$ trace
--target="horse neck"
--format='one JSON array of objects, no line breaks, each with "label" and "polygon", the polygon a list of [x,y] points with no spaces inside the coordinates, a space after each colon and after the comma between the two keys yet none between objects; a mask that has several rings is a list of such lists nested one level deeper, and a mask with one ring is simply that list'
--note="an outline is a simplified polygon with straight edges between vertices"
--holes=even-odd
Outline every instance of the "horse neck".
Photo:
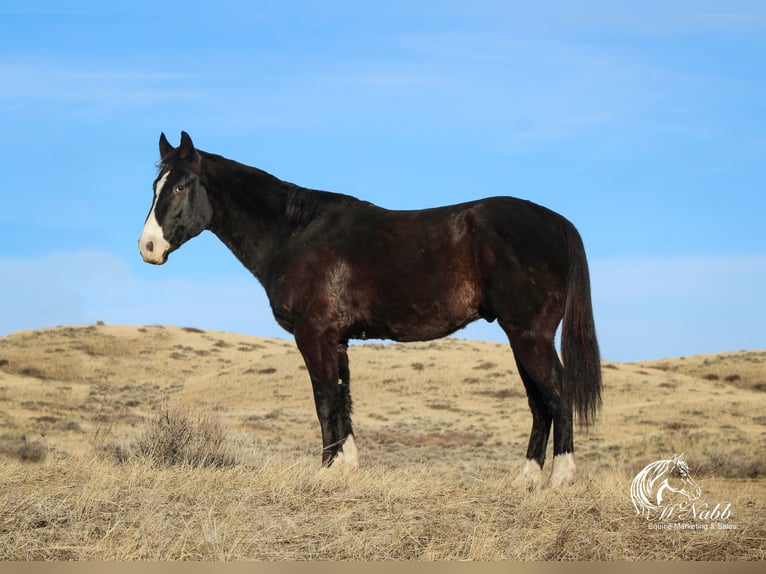
[{"label": "horse neck", "polygon": [[296,187],[265,172],[224,158],[203,152],[203,181],[214,212],[209,228],[255,276],[261,279],[276,251],[293,232],[295,224],[289,221],[288,208],[291,194]]}]

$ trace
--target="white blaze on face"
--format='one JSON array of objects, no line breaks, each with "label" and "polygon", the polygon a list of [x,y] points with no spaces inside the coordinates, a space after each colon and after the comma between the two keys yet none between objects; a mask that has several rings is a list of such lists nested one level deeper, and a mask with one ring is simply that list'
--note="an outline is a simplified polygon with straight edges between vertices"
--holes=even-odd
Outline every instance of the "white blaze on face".
[{"label": "white blaze on face", "polygon": [[168,171],[158,180],[155,186],[154,200],[151,211],[146,221],[143,231],[139,240],[139,248],[141,255],[145,262],[156,264],[161,264],[165,262],[170,245],[165,238],[163,231],[156,218],[155,211],[158,198],[166,182],[170,172]]}]

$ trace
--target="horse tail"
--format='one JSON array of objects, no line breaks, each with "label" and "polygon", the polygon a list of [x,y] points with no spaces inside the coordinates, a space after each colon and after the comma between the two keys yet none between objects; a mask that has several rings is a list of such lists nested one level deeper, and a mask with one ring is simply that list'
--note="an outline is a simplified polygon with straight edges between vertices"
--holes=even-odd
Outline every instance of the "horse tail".
[{"label": "horse tail", "polygon": [[561,349],[564,368],[563,385],[571,394],[574,409],[581,424],[588,426],[593,422],[596,414],[601,405],[602,382],[600,356],[593,315],[589,271],[584,246],[579,233],[571,223],[567,222],[565,226],[569,255],[569,266],[567,280],[567,290],[561,337]]}]

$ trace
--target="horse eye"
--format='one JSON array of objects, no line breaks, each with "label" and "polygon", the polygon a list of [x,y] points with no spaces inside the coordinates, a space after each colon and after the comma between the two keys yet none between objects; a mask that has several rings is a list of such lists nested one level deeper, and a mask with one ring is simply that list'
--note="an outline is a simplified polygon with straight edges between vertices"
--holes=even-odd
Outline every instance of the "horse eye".
[{"label": "horse eye", "polygon": [[177,185],[174,191],[177,193],[180,193],[184,191],[185,190],[185,186],[182,184],[178,184],[180,185]]}]

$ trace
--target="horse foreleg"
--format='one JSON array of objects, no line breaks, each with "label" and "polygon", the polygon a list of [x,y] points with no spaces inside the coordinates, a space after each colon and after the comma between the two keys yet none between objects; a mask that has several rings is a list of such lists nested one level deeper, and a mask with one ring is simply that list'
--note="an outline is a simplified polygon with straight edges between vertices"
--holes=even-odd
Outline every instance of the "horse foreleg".
[{"label": "horse foreleg", "polygon": [[351,420],[352,404],[350,393],[350,377],[349,362],[347,353],[348,341],[342,341],[337,345],[338,359],[338,383],[336,389],[335,430],[335,434],[343,440],[335,459],[335,467],[342,465],[354,468],[358,467],[358,453],[354,438]]},{"label": "horse foreleg", "polygon": [[311,379],[317,415],[319,420],[323,442],[322,459],[322,467],[338,466],[338,463],[353,467],[357,466],[357,452],[351,422],[351,404],[349,384],[350,381],[346,348],[348,342],[341,342],[329,337],[321,337],[311,332],[307,332],[296,329],[296,343],[303,357]]}]

